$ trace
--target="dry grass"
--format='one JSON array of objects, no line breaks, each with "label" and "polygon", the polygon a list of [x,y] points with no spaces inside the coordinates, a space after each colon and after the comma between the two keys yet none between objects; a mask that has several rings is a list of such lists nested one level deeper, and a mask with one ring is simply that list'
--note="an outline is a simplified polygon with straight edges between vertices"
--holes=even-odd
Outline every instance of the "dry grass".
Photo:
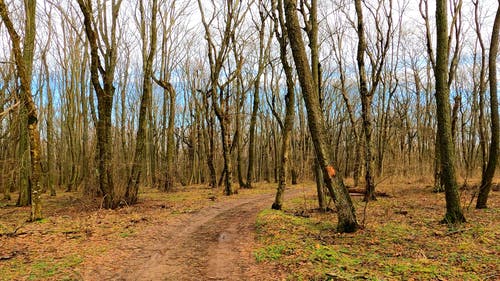
[{"label": "dry grass", "polygon": [[[25,222],[29,215],[29,207],[14,207],[15,201],[0,201],[0,280],[82,280],[82,269],[88,267],[108,267],[122,260],[130,257],[130,250],[136,247],[138,239],[154,239],[154,237],[148,237],[144,230],[155,225],[167,223],[171,220],[175,220],[177,215],[195,212],[218,201],[232,200],[265,192],[271,192],[275,185],[267,184],[259,184],[254,190],[240,190],[238,195],[231,197],[223,196],[221,190],[215,190],[200,186],[193,186],[170,193],[163,193],[153,189],[143,189],[139,195],[139,203],[133,206],[127,206],[114,210],[101,209],[101,200],[84,198],[76,193],[60,193],[55,197],[43,196],[45,219],[32,223]],[[113,249],[113,257],[107,254]],[[16,199],[16,193],[11,197]],[[108,270],[114,270],[112,266]]]},{"label": "dry grass", "polygon": [[[355,199],[359,222],[364,220],[364,229],[354,234],[335,234],[336,213],[319,213],[315,210],[315,186],[311,183],[291,187],[301,190],[300,196],[285,203],[286,210],[282,212],[266,210],[259,215],[257,223],[259,247],[254,252],[257,261],[276,267],[290,280],[354,280],[359,279],[388,280],[497,280],[500,276],[499,252],[500,226],[500,193],[492,191],[488,210],[466,209],[467,224],[450,228],[438,223],[444,213],[444,195],[432,193],[431,181],[424,179],[390,178],[380,183],[378,189],[390,194],[392,198],[382,198],[365,206],[360,197]],[[132,258],[130,249],[137,249],[138,241],[150,238],[154,246],[155,239],[145,230],[176,220],[180,214],[188,214],[218,202],[273,192],[276,184],[260,184],[253,190],[240,190],[238,195],[231,197],[222,196],[222,190],[214,190],[199,186],[183,188],[173,193],[162,193],[152,189],[141,190],[139,204],[114,210],[100,209],[101,200],[82,198],[77,193],[61,193],[55,198],[44,196],[45,219],[34,223],[26,223],[30,209],[14,207],[14,201],[0,201],[0,280],[83,280],[82,270],[90,267],[116,271],[120,261]],[[463,205],[468,206],[472,190],[462,191]]]}]

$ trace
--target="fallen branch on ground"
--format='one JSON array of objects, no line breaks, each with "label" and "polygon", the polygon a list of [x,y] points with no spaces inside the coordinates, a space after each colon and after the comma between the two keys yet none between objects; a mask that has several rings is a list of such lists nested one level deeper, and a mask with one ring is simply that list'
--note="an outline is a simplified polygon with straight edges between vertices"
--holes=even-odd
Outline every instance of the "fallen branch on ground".
[{"label": "fallen branch on ground", "polygon": [[[22,228],[24,225],[25,224],[20,224],[22,225],[17,226],[14,230],[10,232],[0,233],[0,237],[6,236],[7,237],[14,237],[23,234],[25,234],[25,232],[19,232],[18,234],[18,230]],[[8,229],[4,227],[2,227],[5,229]]]},{"label": "fallen branch on ground", "polygon": [[[364,188],[360,188],[348,187],[348,190],[351,195],[358,195],[362,194],[363,195],[365,194],[365,190]],[[388,193],[379,191],[375,191],[375,196],[380,197],[391,197]]]},{"label": "fallen branch on ground", "polygon": [[17,251],[13,251],[9,254],[4,256],[0,256],[0,261],[8,260],[13,258],[19,254],[19,252]]}]

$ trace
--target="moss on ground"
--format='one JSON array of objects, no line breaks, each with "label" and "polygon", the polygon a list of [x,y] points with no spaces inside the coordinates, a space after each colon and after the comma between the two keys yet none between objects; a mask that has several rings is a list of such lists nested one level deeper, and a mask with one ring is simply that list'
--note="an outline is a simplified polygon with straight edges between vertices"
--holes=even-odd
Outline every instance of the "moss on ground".
[{"label": "moss on ground", "polygon": [[365,228],[353,234],[335,234],[336,213],[320,213],[313,209],[316,203],[313,188],[309,189],[310,193],[302,197],[286,202],[284,211],[264,210],[258,215],[256,223],[257,233],[257,240],[261,246],[254,252],[257,262],[273,264],[282,270],[288,280],[492,280],[500,278],[499,245],[500,232],[499,195],[494,193],[490,199],[490,210],[465,210],[469,223],[451,228],[438,223],[444,212],[444,199],[442,194],[435,194],[417,185],[394,186],[387,185],[384,190],[393,195],[393,198],[381,198],[377,201],[369,203],[365,213],[361,198],[355,198],[358,219],[365,222]]}]

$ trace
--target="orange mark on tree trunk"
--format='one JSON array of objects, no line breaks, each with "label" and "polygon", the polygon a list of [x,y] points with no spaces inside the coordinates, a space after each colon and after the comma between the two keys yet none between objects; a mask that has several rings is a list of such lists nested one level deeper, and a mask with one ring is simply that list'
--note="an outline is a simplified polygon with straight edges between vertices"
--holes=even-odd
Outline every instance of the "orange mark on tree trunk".
[{"label": "orange mark on tree trunk", "polygon": [[336,170],[332,167],[334,166],[328,165],[326,168],[327,174],[332,178],[336,176]]}]

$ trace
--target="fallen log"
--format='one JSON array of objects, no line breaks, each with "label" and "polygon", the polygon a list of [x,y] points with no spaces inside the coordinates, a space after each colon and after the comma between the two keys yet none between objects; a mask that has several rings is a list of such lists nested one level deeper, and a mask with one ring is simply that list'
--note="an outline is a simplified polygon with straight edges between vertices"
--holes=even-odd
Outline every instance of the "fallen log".
[{"label": "fallen log", "polygon": [[[348,187],[350,186],[347,187],[349,192],[352,196],[357,196],[364,195],[365,193],[365,189],[363,188]],[[379,191],[375,191],[375,196],[380,197],[391,197],[388,193]]]}]

